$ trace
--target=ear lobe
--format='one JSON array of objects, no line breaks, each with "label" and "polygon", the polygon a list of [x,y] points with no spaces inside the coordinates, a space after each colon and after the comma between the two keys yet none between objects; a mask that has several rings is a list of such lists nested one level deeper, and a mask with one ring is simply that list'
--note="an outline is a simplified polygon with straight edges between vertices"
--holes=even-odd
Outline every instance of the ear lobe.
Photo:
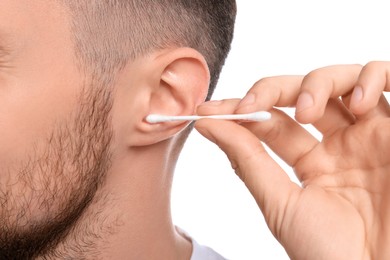
[{"label": "ear lobe", "polygon": [[[210,77],[208,67],[206,62],[201,54],[195,50],[190,48],[178,48],[180,49],[169,50],[157,56],[152,60],[154,69],[152,79],[149,84],[152,84],[152,86],[149,98],[145,98],[147,111],[145,111],[144,118],[149,114],[180,115],[190,115],[195,113],[197,106],[205,100],[208,92]],[[138,123],[138,145],[146,145],[158,142],[169,138],[178,133],[189,124],[186,122],[171,122],[155,124],[150,124],[144,120]]]}]

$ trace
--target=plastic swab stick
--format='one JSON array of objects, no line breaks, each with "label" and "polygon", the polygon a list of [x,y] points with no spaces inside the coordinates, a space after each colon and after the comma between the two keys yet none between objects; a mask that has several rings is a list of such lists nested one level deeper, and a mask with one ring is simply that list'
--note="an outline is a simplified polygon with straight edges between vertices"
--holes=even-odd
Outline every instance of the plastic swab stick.
[{"label": "plastic swab stick", "polygon": [[151,114],[146,117],[146,121],[149,123],[158,123],[176,121],[192,121],[207,118],[215,119],[232,120],[258,121],[257,122],[269,120],[271,118],[271,114],[269,112],[263,111],[259,111],[257,112],[246,114],[234,114],[218,115],[200,116],[196,115],[182,116],[172,116],[155,114]]}]

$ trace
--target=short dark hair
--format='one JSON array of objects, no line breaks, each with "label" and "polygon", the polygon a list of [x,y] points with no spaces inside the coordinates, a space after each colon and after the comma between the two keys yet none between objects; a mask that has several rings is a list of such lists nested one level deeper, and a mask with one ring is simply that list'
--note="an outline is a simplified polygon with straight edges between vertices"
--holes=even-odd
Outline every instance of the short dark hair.
[{"label": "short dark hair", "polygon": [[97,77],[103,83],[110,83],[113,79],[113,75],[121,69],[131,60],[146,54],[151,51],[171,47],[190,47],[196,49],[204,56],[210,69],[211,79],[208,99],[210,97],[214,89],[232,42],[236,12],[236,5],[235,0],[59,0],[67,6],[72,16],[72,29],[74,37],[77,56],[83,69]]}]

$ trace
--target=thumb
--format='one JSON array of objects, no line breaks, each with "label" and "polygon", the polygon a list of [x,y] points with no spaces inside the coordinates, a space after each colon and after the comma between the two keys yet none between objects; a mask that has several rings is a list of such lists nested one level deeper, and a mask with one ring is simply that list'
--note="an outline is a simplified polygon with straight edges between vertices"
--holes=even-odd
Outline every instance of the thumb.
[{"label": "thumb", "polygon": [[291,181],[288,176],[284,171],[268,154],[259,140],[254,134],[244,127],[234,122],[230,121],[203,119],[196,122],[195,127],[202,135],[220,147],[226,154],[231,163],[232,167],[251,192],[260,208],[272,232],[276,235],[286,212],[287,206],[291,201],[299,195],[300,187]]}]

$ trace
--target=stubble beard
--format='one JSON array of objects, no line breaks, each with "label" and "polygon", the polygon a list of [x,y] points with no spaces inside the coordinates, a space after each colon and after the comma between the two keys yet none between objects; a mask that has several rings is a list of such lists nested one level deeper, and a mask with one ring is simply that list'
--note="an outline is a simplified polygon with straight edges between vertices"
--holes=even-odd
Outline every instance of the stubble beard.
[{"label": "stubble beard", "polygon": [[111,128],[110,113],[112,106],[111,91],[102,87],[84,86],[84,91],[80,98],[80,106],[70,122],[61,122],[56,125],[44,144],[37,143],[33,153],[29,154],[28,159],[18,164],[17,168],[7,169],[9,180],[5,183],[0,178],[0,259],[31,259],[51,253],[67,236],[91,203],[104,181],[106,173],[110,167],[110,145],[113,134]]}]

